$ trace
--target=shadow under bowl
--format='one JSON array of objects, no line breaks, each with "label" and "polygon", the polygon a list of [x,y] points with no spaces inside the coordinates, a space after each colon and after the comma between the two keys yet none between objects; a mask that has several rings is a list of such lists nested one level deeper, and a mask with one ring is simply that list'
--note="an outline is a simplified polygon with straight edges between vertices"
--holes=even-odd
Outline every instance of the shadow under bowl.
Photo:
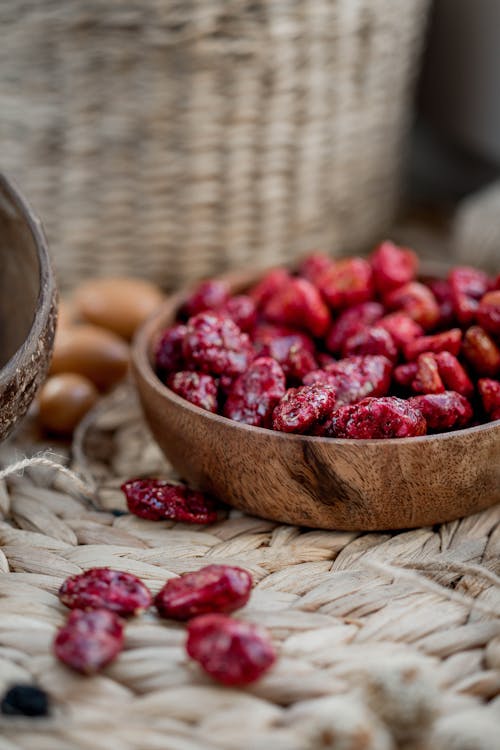
[{"label": "shadow under bowl", "polygon": [[[281,522],[328,529],[349,530],[389,530],[431,525],[475,513],[500,501],[500,421],[448,433],[403,439],[349,440],[288,434],[244,425],[196,407],[167,388],[155,374],[153,366],[153,346],[162,330],[174,322],[176,312],[188,294],[186,290],[174,296],[140,329],[133,344],[132,365],[144,413],[155,438],[166,457],[183,478],[196,488],[209,492],[227,503],[248,513]],[[234,294],[257,282],[262,273],[226,275]]]},{"label": "shadow under bowl", "polygon": [[18,191],[5,176],[0,174],[0,440],[4,439],[27,411],[39,386],[46,376],[52,351],[57,313],[56,288],[48,254],[47,246],[40,221]]}]

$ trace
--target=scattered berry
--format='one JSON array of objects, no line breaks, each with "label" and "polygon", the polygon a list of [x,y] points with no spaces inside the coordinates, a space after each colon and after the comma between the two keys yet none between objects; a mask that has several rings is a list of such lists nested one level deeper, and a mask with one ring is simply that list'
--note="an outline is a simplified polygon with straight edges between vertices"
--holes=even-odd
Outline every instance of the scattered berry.
[{"label": "scattered berry", "polygon": [[185,523],[208,524],[217,521],[217,512],[213,500],[201,492],[190,490],[184,485],[172,484],[160,479],[130,479],[120,486],[125,495],[129,511],[140,518],[156,521],[163,520],[172,520]]},{"label": "scattered berry", "polygon": [[65,625],[58,630],[54,643],[54,652],[57,658],[69,667],[84,674],[94,674],[115,659],[123,647],[123,622],[116,614],[106,609],[98,609],[86,611],[76,609],[71,612]]},{"label": "scattered berry", "polygon": [[209,613],[229,613],[244,606],[249,599],[252,586],[252,577],[245,569],[224,565],[210,565],[197,571],[185,574],[177,578],[171,578],[155,597],[155,604],[159,612],[163,617],[180,620],[187,620],[197,616]]},{"label": "scattered berry", "polygon": [[189,621],[186,649],[189,656],[199,663],[204,670],[214,679],[226,685],[244,685],[257,681],[276,661],[276,654],[270,639],[265,630],[254,624],[233,619],[221,614],[206,614]]},{"label": "scattered berry", "polygon": [[148,608],[152,601],[151,593],[145,585],[135,576],[129,573],[103,568],[92,568],[81,574],[67,578],[59,590],[59,598],[61,602],[71,609],[87,610],[92,609],[107,609],[121,616],[137,615]]}]

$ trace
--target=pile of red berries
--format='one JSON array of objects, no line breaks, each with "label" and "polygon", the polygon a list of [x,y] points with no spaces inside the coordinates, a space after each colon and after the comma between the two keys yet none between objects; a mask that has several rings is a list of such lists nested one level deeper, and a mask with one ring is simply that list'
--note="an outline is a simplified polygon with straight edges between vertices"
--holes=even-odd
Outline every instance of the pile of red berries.
[{"label": "pile of red berries", "polygon": [[266,630],[250,623],[227,616],[246,604],[250,596],[253,579],[247,571],[236,567],[221,565],[210,565],[199,570],[169,580],[154,598],[143,582],[131,574],[105,568],[94,568],[66,580],[60,588],[59,595],[60,601],[72,610],[65,625],[59,629],[54,642],[54,654],[66,665],[84,674],[94,674],[115,659],[123,648],[125,618],[141,613],[153,603],[161,617],[188,622],[185,650],[211,677],[227,685],[241,685],[253,682],[268,670],[276,660],[276,654]]},{"label": "pile of red berries", "polygon": [[308,256],[294,275],[281,267],[272,270],[245,294],[231,296],[229,286],[222,280],[202,281],[178,311],[178,322],[162,333],[155,350],[157,374],[170,389],[196,406],[245,424],[287,432],[351,439],[409,437],[450,430],[500,419],[500,275],[495,279],[472,267],[455,267],[446,279],[426,278],[417,281],[418,259],[414,252],[385,240],[368,259],[354,257],[336,261],[319,252]]}]

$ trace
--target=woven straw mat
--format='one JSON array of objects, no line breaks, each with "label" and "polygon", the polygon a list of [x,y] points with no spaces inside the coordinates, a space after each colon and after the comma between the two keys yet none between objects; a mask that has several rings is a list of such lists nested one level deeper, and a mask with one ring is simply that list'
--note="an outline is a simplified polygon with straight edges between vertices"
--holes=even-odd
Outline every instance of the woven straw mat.
[{"label": "woven straw mat", "polygon": [[429,0],[255,0],[0,0],[0,136],[1,166],[22,188],[44,220],[61,287],[72,287],[87,275],[126,273],[150,278],[170,288],[229,267],[279,263],[318,245],[332,251],[348,251],[374,242],[388,229],[397,203],[402,152],[411,112],[410,104]]},{"label": "woven straw mat", "polygon": [[[417,750],[494,750],[500,746],[500,591],[497,562],[500,545],[500,508],[443,525],[398,533],[353,533],[306,530],[230,512],[226,518],[207,528],[145,521],[125,513],[119,483],[134,474],[171,474],[146,429],[132,392],[124,391],[105,403],[83,426],[74,443],[75,464],[88,483],[96,480],[99,511],[78,494],[67,479],[47,470],[28,469],[23,476],[10,477],[0,488],[0,569],[0,690],[13,683],[36,682],[49,692],[54,710],[48,720],[0,716],[0,750],[283,750]],[[257,683],[246,689],[226,689],[209,680],[184,654],[185,626],[157,618],[152,611],[127,623],[125,651],[101,675],[89,678],[76,675],[55,661],[50,650],[56,628],[64,622],[66,612],[56,595],[63,578],[94,566],[108,566],[137,574],[156,592],[167,579],[212,563],[236,564],[250,570],[256,582],[250,602],[237,616],[268,627],[280,653],[276,666]],[[27,433],[2,448],[1,465],[47,446],[30,440]]]}]

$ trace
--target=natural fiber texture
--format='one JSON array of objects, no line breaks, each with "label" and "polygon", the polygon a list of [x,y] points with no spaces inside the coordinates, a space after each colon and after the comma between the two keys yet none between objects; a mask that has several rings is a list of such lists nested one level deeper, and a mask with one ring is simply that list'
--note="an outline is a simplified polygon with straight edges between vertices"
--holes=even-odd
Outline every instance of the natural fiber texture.
[{"label": "natural fiber texture", "polygon": [[126,273],[152,278],[169,287],[230,267],[281,262],[318,245],[333,251],[356,249],[379,238],[391,223],[397,199],[402,148],[410,114],[410,101],[428,0],[371,0],[232,0],[123,0],[114,3],[107,0],[3,0],[0,4],[0,69],[0,142],[2,167],[20,184],[44,220],[62,286],[72,286],[88,275]]},{"label": "natural fiber texture", "polygon": [[[49,692],[55,710],[47,721],[0,716],[0,750],[283,750],[494,750],[500,734],[500,588],[499,584],[500,508],[438,527],[398,533],[355,534],[293,528],[233,512],[213,526],[197,528],[166,522],[147,522],[126,514],[119,483],[136,474],[171,474],[142,421],[133,393],[126,389],[101,405],[86,421],[76,439],[74,468],[99,488],[91,500],[104,510],[99,511],[77,492],[72,478],[37,465],[0,481],[0,571],[0,690],[13,683],[36,681]],[[158,619],[152,612],[129,622],[126,631],[126,650],[100,677],[82,678],[56,663],[50,652],[54,629],[64,621],[65,611],[55,595],[64,577],[98,564],[133,572],[157,591],[168,578],[216,562],[241,565],[251,571],[257,583],[249,603],[238,616],[268,626],[281,655],[275,668],[253,687],[243,690],[220,688],[186,660],[183,648],[185,627]],[[38,441],[30,443],[27,433],[2,448],[1,467],[47,447]]]}]

